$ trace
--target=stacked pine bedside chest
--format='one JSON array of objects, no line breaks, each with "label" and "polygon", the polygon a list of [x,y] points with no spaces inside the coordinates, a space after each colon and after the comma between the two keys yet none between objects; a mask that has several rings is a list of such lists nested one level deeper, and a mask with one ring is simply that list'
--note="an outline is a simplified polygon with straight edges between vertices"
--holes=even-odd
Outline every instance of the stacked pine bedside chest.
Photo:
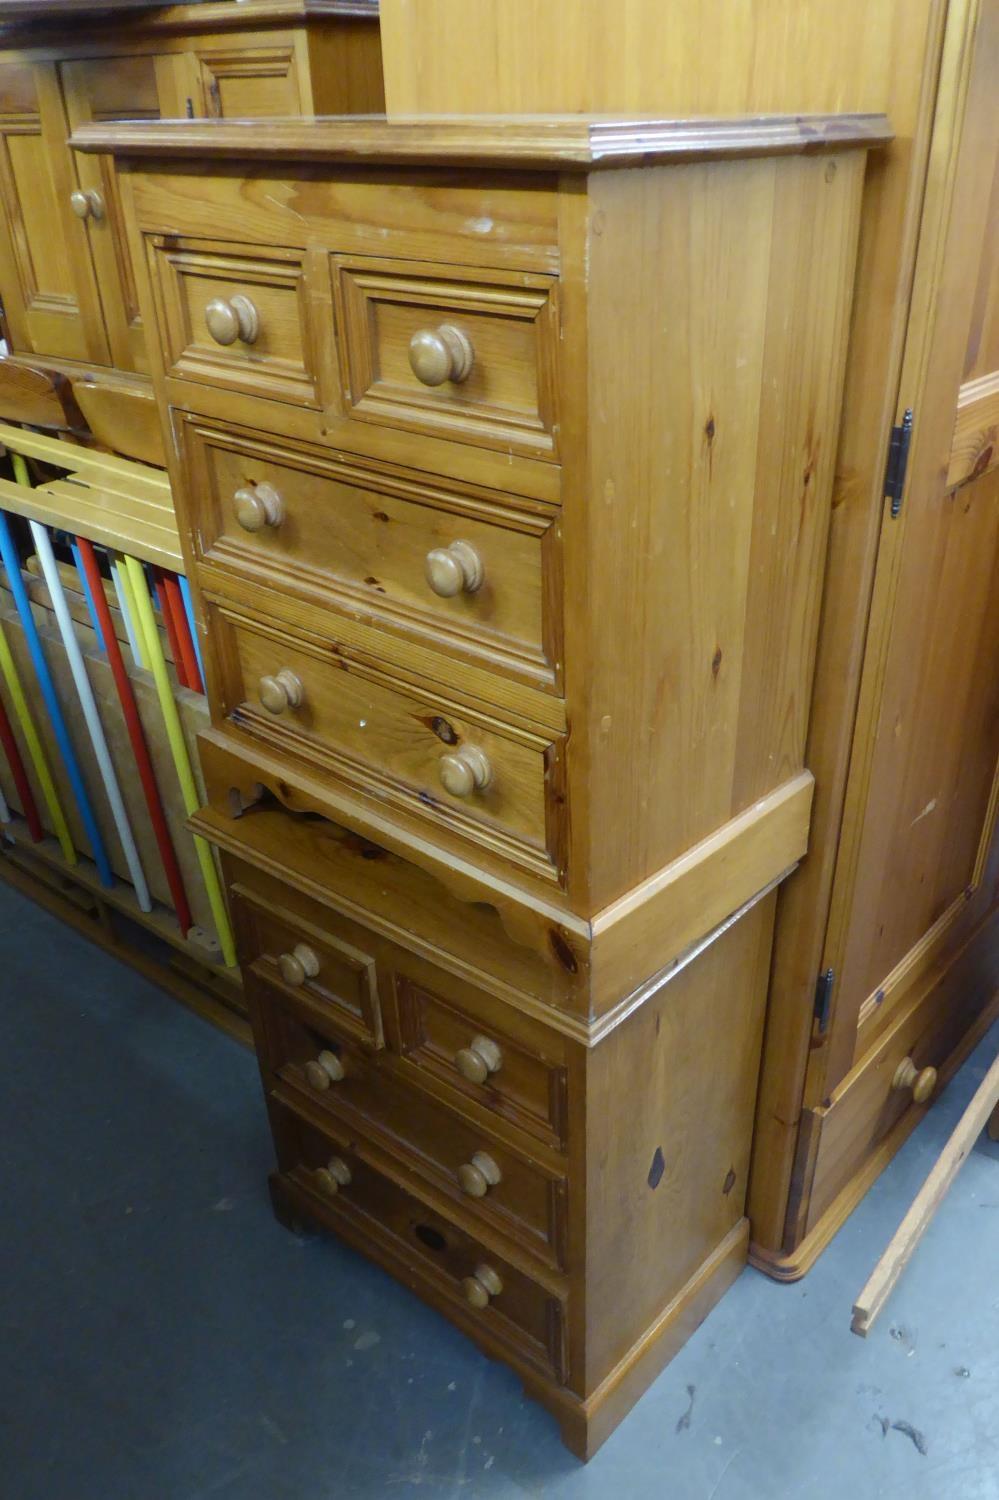
[{"label": "stacked pine bedside chest", "polygon": [[804,747],[866,152],[890,138],[882,116],[665,121],[568,118],[140,123],[81,127],[73,146],[115,154],[188,566],[204,635],[213,725],[200,744],[208,801],[193,825],[221,849],[280,1167],[271,1184],[279,1217],[327,1225],[432,1301],[552,1409],[572,1450],[590,1455],[739,1272],[747,1253],[746,1187],[777,885],[806,851],[812,785]]}]

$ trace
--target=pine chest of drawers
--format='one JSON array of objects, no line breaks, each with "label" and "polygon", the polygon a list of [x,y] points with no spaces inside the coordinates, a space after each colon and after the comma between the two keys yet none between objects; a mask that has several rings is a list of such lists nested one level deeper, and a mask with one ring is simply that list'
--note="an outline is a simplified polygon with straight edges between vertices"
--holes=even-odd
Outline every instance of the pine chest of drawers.
[{"label": "pine chest of drawers", "polygon": [[200,747],[208,799],[195,824],[222,850],[280,1166],[271,1184],[281,1217],[326,1224],[427,1296],[552,1408],[575,1452],[592,1453],[737,1273],[746,1256],[745,1194],[777,883],[806,852],[811,790],[804,745],[865,155],[889,136],[880,117],[652,123],[553,119],[121,126],[80,131],[73,144],[117,154],[185,544],[203,625],[214,725]]}]

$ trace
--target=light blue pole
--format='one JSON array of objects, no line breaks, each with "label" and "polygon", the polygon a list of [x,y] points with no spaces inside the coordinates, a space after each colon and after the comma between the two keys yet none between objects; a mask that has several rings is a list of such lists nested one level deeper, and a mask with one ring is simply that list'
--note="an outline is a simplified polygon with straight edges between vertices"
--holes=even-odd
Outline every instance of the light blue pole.
[{"label": "light blue pole", "polygon": [[102,886],[113,888],[114,879],[102,837],[96,821],[45,656],[21,573],[20,562],[10,531],[6,513],[0,510],[0,553],[21,622],[46,708],[94,858]]},{"label": "light blue pole", "polygon": [[203,687],[206,687],[207,682],[193,606],[193,602],[188,581],[184,575],[178,574],[178,579],[190,633],[197,659]]}]

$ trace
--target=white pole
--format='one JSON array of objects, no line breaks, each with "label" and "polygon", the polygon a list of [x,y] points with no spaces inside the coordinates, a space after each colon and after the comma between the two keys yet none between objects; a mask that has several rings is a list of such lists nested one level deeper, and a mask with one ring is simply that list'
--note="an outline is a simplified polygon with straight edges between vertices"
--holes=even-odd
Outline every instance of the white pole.
[{"label": "white pole", "polygon": [[2,789],[0,789],[0,824],[7,824],[11,822],[11,817],[9,809],[4,797]]},{"label": "white pole", "polygon": [[150,894],[115,772],[78,640],[76,636],[48,532],[43,525],[31,519],[29,524],[72,673],[85,720],[126,860],[140,909],[147,912],[152,910]]}]

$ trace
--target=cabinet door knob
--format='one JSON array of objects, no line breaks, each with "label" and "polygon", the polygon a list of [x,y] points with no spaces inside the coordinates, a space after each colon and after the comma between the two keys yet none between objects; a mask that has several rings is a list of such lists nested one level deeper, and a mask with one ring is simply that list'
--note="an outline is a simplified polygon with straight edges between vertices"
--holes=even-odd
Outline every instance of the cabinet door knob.
[{"label": "cabinet door knob", "polygon": [[462,592],[474,593],[480,588],[484,580],[484,569],[479,555],[471,545],[462,541],[455,541],[446,548],[434,549],[428,553],[425,563],[426,579],[432,591],[440,597],[453,597]]},{"label": "cabinet door knob", "polygon": [[465,333],[453,325],[443,324],[434,330],[426,329],[417,331],[411,338],[409,352],[410,365],[417,379],[427,386],[436,387],[448,381],[459,383],[467,379],[475,362],[473,346]]},{"label": "cabinet door knob", "polygon": [[464,1163],[458,1168],[457,1177],[460,1188],[466,1195],[478,1198],[485,1196],[490,1188],[498,1184],[502,1179],[500,1168],[490,1155],[482,1151],[476,1151],[469,1163]]},{"label": "cabinet door knob", "polygon": [[936,1069],[931,1066],[918,1070],[911,1057],[906,1057],[897,1067],[893,1081],[893,1088],[897,1090],[911,1090],[914,1102],[920,1104],[927,1102],[935,1090],[938,1075]]},{"label": "cabinet door knob", "polygon": [[310,1087],[319,1092],[326,1092],[331,1084],[341,1081],[345,1075],[344,1067],[337,1055],[329,1050],[323,1049],[316,1059],[309,1060],[305,1066],[305,1075]]},{"label": "cabinet door knob", "polygon": [[90,217],[96,220],[100,220],[104,217],[105,209],[104,201],[101,194],[97,190],[91,189],[75,189],[70,196],[70,205],[75,215],[83,221]]},{"label": "cabinet door knob", "polygon": [[502,1280],[492,1267],[482,1264],[476,1267],[474,1275],[464,1278],[462,1282],[462,1287],[465,1298],[475,1308],[482,1309],[489,1305],[490,1299],[500,1295],[503,1290]]},{"label": "cabinet door knob", "polygon": [[336,1196],[341,1187],[345,1187],[351,1183],[351,1172],[346,1162],[341,1157],[333,1156],[325,1167],[318,1168],[314,1173],[314,1180],[319,1190],[325,1195],[331,1197]]},{"label": "cabinet door knob", "polygon": [[290,986],[299,987],[309,979],[314,978],[318,975],[320,966],[318,957],[312,948],[304,943],[298,943],[291,951],[280,954],[277,961],[282,979]]},{"label": "cabinet door knob", "polygon": [[242,529],[251,533],[258,532],[267,527],[278,528],[284,517],[284,505],[280,493],[266,482],[238,489],[233,495],[233,507],[236,519]]},{"label": "cabinet door knob", "polygon": [[276,674],[263,676],[260,680],[258,686],[260,700],[264,708],[271,714],[278,715],[289,707],[297,708],[304,702],[304,690],[302,682],[295,673],[288,669],[280,669]]},{"label": "cabinet door knob", "polygon": [[442,785],[452,796],[465,797],[476,791],[485,789],[492,782],[492,770],[487,756],[477,748],[469,746],[443,756],[439,762],[439,774]]},{"label": "cabinet door knob", "polygon": [[205,319],[208,330],[214,341],[223,346],[228,346],[239,340],[248,344],[255,343],[259,333],[259,317],[256,307],[249,298],[241,294],[235,294],[229,299],[218,297],[210,300],[205,307]]},{"label": "cabinet door knob", "polygon": [[463,1077],[469,1081],[479,1084],[484,1083],[490,1074],[498,1072],[502,1064],[502,1054],[498,1045],[488,1037],[478,1034],[472,1040],[468,1047],[461,1049],[454,1057],[455,1065]]}]

